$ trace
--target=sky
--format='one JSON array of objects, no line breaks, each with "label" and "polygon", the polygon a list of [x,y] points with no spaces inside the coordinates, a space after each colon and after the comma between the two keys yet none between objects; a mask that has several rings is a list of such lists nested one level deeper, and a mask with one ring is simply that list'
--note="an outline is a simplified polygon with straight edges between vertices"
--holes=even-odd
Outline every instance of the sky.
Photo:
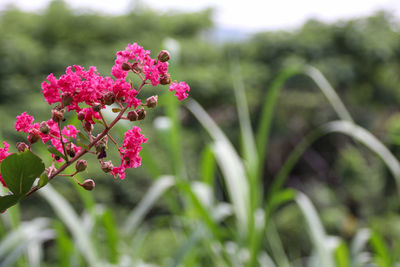
[{"label": "sky", "polygon": [[[217,26],[227,28],[251,32],[266,30],[287,29],[299,27],[303,23],[310,18],[314,18],[329,22],[337,20],[370,15],[378,10],[383,9],[391,11],[395,16],[400,18],[400,0],[290,0],[219,0],[142,0],[141,3],[158,10],[162,12],[166,12],[172,9],[182,11],[195,11],[210,7],[214,7],[216,11],[214,17]],[[102,13],[113,14],[122,14],[131,8],[139,0],[64,0],[72,7],[78,9],[92,9]],[[0,0],[0,10],[5,8],[8,4],[12,3],[25,10],[30,11],[39,11],[44,9],[51,0]]]}]

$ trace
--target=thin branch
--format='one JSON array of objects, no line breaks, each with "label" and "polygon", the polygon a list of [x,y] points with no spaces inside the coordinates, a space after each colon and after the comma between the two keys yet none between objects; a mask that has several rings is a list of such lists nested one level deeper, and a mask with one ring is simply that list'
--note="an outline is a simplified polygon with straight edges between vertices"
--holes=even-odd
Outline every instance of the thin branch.
[{"label": "thin branch", "polygon": [[58,125],[60,136],[60,141],[62,145],[62,146],[66,161],[67,162],[69,161],[68,156],[66,152],[65,143],[64,143],[61,131],[61,120],[60,122],[59,120]]}]

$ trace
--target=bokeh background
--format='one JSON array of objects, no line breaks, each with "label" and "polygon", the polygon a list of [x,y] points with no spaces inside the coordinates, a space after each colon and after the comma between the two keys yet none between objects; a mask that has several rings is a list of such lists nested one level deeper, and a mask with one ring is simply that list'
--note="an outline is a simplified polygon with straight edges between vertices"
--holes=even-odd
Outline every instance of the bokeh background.
[{"label": "bokeh background", "polygon": [[[256,157],[263,171],[254,187],[261,191],[255,201],[259,206],[246,209],[248,220],[262,221],[266,228],[257,232],[257,223],[241,226],[240,217],[235,217],[232,191],[218,155],[213,154],[215,141],[187,107],[190,101],[180,104],[161,86],[150,92],[144,92],[143,97],[159,94],[159,108],[148,114],[146,120],[138,123],[149,140],[143,147],[143,167],[129,171],[125,180],[114,179],[100,170],[95,160],[89,162],[89,169],[80,179],[93,178],[96,182],[95,191],[86,192],[64,177],[56,178],[50,185],[67,201],[63,207],[51,202],[62,203],[54,196],[35,194],[0,216],[0,266],[161,266],[331,266],[397,266],[400,261],[400,204],[396,181],[382,159],[358,141],[341,134],[328,135],[315,141],[302,155],[291,171],[275,201],[283,204],[268,210],[269,190],[289,155],[307,134],[327,122],[339,119],[334,109],[313,80],[304,75],[293,75],[283,82],[275,105],[266,158]],[[250,119],[249,125],[257,132],[263,109],[268,103],[264,99],[283,71],[305,65],[317,68],[332,86],[357,124],[376,136],[396,157],[400,158],[400,6],[395,0],[379,4],[349,0],[348,10],[344,5],[323,7],[316,5],[303,14],[301,4],[289,3],[282,13],[268,11],[268,4],[257,9],[249,3],[229,8],[220,3],[197,5],[188,2],[169,6],[164,3],[135,1],[111,5],[56,0],[42,3],[4,1],[0,5],[0,139],[13,144],[25,138],[14,130],[15,117],[25,110],[39,121],[49,119],[50,109],[41,94],[40,84],[50,72],[59,77],[68,65],[96,66],[101,75],[109,76],[116,52],[136,41],[155,56],[162,49],[169,49],[172,57],[170,66],[174,79],[186,81],[191,87],[190,98],[195,99],[223,131],[241,156],[246,168],[253,163],[241,138],[240,124],[244,110],[237,111],[238,102],[247,102]],[[314,208],[325,233],[320,244],[313,230],[312,216],[304,218],[304,210],[284,198],[294,192],[303,192]],[[119,140],[128,125],[122,125],[115,132]],[[109,157],[117,162],[118,154],[111,150]],[[244,88],[245,98],[236,91],[237,86]],[[329,254],[325,259],[318,244]],[[252,202],[251,190],[244,195]],[[264,233],[257,244],[256,233]],[[257,146],[257,151],[264,151],[267,147]],[[261,206],[262,220],[257,217]],[[45,155],[42,147],[36,152]],[[245,180],[253,175],[246,173]]]}]

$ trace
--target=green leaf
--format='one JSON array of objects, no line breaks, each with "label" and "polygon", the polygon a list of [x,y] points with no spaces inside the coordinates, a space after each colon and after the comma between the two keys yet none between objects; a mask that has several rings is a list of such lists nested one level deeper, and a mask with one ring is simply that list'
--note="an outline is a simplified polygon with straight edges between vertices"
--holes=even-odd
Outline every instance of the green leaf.
[{"label": "green leaf", "polygon": [[46,172],[45,172],[41,174],[40,179],[38,185],[39,189],[40,188],[44,186],[48,183],[48,176]]},{"label": "green leaf", "polygon": [[9,156],[2,161],[1,172],[3,179],[10,191],[19,196],[28,192],[31,188],[33,183],[38,176],[43,172],[45,168],[44,164],[41,159],[30,151],[26,149],[26,151],[19,153],[15,153]]},{"label": "green leaf", "polygon": [[90,149],[86,144],[82,143],[83,142],[78,139],[76,142],[77,142],[77,144],[87,150],[91,150]]},{"label": "green leaf", "polygon": [[104,126],[104,125],[103,121],[96,119],[93,118],[93,121],[96,123],[98,123]]},{"label": "green leaf", "polygon": [[50,144],[47,148],[48,151],[56,156],[58,156],[64,159],[65,161],[66,159],[65,155],[64,155],[53,146],[51,145]]},{"label": "green leaf", "polygon": [[118,113],[122,110],[119,108],[112,108],[112,112],[117,113]]},{"label": "green leaf", "polygon": [[0,212],[2,212],[9,208],[10,207],[14,205],[18,202],[19,198],[19,196],[13,195],[7,195],[5,196],[0,196]]},{"label": "green leaf", "polygon": [[78,135],[80,138],[81,139],[89,143],[90,143],[90,141],[88,137],[86,135],[79,131],[78,134]]}]

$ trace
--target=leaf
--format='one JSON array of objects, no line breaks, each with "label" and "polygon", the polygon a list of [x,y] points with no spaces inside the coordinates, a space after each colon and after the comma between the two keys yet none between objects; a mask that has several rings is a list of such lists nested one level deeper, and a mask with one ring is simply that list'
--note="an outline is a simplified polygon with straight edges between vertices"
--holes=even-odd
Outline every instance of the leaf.
[{"label": "leaf", "polygon": [[81,139],[89,143],[90,143],[90,141],[88,137],[86,135],[79,131],[78,134],[78,135],[80,138]]},{"label": "leaf", "polygon": [[10,191],[19,196],[28,192],[31,188],[33,183],[38,176],[43,172],[45,168],[44,164],[41,159],[30,151],[26,149],[26,151],[19,153],[15,153],[10,155],[2,161],[1,172],[3,179]]},{"label": "leaf", "polygon": [[48,176],[46,172],[45,172],[41,174],[40,179],[38,185],[39,189],[40,188],[44,186],[48,183]]},{"label": "leaf", "polygon": [[96,123],[98,123],[104,126],[104,124],[101,120],[95,119],[93,117],[93,121]]},{"label": "leaf", "polygon": [[87,150],[91,150],[90,149],[86,144],[82,143],[82,141],[78,139],[76,142],[77,144]]},{"label": "leaf", "polygon": [[48,151],[56,156],[58,156],[64,159],[65,161],[66,159],[65,155],[61,153],[61,152],[56,149],[57,148],[51,145],[50,144],[47,148]]},{"label": "leaf", "polygon": [[130,213],[122,228],[125,235],[128,235],[134,232],[137,228],[137,227],[144,218],[144,217],[150,210],[159,198],[170,188],[175,185],[175,181],[173,176],[162,176],[154,183],[142,199],[141,201]]},{"label": "leaf", "polygon": [[122,110],[119,108],[112,108],[112,112],[117,113],[118,113]]},{"label": "leaf", "polygon": [[14,205],[18,202],[19,198],[19,196],[13,195],[7,195],[5,196],[1,196],[0,199],[0,212],[4,212],[6,210],[10,207]]}]

